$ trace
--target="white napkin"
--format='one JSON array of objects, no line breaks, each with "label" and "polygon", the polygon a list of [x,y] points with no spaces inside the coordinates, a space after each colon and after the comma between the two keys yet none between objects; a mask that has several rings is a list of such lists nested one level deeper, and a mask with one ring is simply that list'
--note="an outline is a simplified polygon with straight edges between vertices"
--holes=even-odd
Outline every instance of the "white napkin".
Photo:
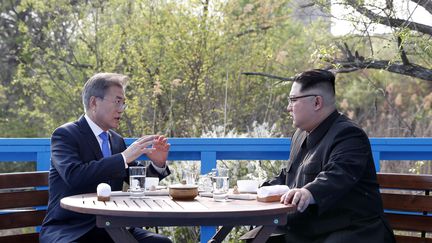
[{"label": "white napkin", "polygon": [[[258,197],[254,194],[228,194],[228,198],[231,199],[248,200],[256,200],[256,197]],[[201,192],[198,194],[202,197],[213,197],[213,194],[210,192]]]},{"label": "white napkin", "polygon": [[281,195],[285,193],[289,190],[289,187],[285,185],[276,185],[272,186],[264,186],[258,189],[257,193],[258,197],[265,197],[277,195]]}]

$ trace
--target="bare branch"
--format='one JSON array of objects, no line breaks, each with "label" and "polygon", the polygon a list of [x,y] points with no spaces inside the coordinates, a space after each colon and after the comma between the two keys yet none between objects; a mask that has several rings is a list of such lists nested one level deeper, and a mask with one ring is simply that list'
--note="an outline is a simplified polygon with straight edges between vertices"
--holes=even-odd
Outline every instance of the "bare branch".
[{"label": "bare branch", "polygon": [[411,21],[406,20],[397,18],[392,18],[386,17],[379,15],[368,9],[363,5],[359,5],[356,0],[348,0],[347,3],[349,5],[362,14],[371,20],[377,23],[392,27],[395,27],[408,28],[411,30],[417,31],[425,34],[432,35],[432,26],[430,26]]},{"label": "bare branch", "polygon": [[310,2],[312,3],[308,3],[302,4],[298,7],[300,8],[305,8],[312,7],[316,5],[316,3]]},{"label": "bare branch", "polygon": [[244,31],[237,34],[236,37],[242,37],[240,36],[246,35],[248,34],[257,32],[269,29],[273,27],[272,25],[264,25],[266,26],[261,26],[257,28],[252,28]]},{"label": "bare branch", "polygon": [[411,0],[421,6],[427,11],[432,14],[432,1],[430,0]]},{"label": "bare branch", "polygon": [[400,36],[397,37],[398,46],[401,57],[402,62],[404,65],[408,65],[410,64],[405,51],[402,44],[402,40]]},{"label": "bare branch", "polygon": [[356,60],[353,62],[343,61],[339,61],[335,60],[331,62],[338,68],[334,71],[338,72],[339,68],[342,72],[348,72],[355,71],[361,69],[381,69],[390,72],[418,78],[428,81],[432,81],[432,70],[421,66],[416,64],[412,64],[406,65],[400,62],[393,62],[389,60],[366,60],[364,61]]}]

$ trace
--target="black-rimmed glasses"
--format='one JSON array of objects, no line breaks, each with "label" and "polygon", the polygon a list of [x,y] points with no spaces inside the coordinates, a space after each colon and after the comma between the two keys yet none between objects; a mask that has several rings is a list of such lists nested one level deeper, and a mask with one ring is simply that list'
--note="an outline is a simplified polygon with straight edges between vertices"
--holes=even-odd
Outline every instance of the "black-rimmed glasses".
[{"label": "black-rimmed glasses", "polygon": [[310,95],[294,96],[288,97],[289,102],[289,106],[290,105],[294,103],[299,99],[309,97],[315,96],[313,97],[320,96],[316,94],[308,94]]}]

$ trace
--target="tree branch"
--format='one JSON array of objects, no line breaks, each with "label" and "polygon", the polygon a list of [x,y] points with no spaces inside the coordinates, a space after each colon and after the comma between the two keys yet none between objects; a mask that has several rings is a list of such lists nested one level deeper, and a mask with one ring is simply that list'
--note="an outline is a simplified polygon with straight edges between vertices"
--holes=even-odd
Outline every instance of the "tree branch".
[{"label": "tree branch", "polygon": [[421,6],[427,11],[432,14],[432,1],[430,0],[411,0]]},{"label": "tree branch", "polygon": [[402,44],[402,40],[400,36],[397,37],[398,46],[402,62],[404,65],[408,65],[410,64],[405,51]]},{"label": "tree branch", "polygon": [[261,26],[255,29],[253,28],[243,31],[237,34],[236,33],[236,37],[240,37],[244,35],[247,35],[248,34],[257,32],[269,29],[273,27],[272,25],[264,25],[266,26]]},{"label": "tree branch", "polygon": [[337,72],[343,72],[345,73],[355,71],[361,69],[380,69],[388,71],[394,73],[396,73],[408,76],[422,79],[428,81],[432,81],[432,70],[421,66],[416,64],[412,64],[406,65],[400,62],[393,62],[389,60],[367,60],[363,61],[355,60],[354,62],[344,61],[339,61],[335,60],[330,62],[338,67],[334,70]]},{"label": "tree branch", "polygon": [[[385,17],[377,14],[368,9],[362,5],[358,4],[356,0],[347,0],[347,4],[352,7],[357,11],[362,14],[368,18],[372,21],[377,23],[392,27],[397,27],[408,28],[411,30],[417,31],[425,34],[432,35],[432,26],[430,26],[406,20],[395,18]],[[426,5],[431,3],[424,3]],[[430,0],[427,1],[430,2]]]}]

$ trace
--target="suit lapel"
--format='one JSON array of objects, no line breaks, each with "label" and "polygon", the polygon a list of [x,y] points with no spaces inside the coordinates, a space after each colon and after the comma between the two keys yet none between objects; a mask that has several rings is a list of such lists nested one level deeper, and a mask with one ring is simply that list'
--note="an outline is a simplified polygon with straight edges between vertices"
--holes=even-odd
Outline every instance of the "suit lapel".
[{"label": "suit lapel", "polygon": [[97,160],[99,160],[103,158],[103,155],[98,141],[90,127],[87,122],[83,115],[82,115],[78,121],[78,125],[80,128],[80,130],[87,139],[86,140],[86,141],[93,152],[96,159]]},{"label": "suit lapel", "polygon": [[300,157],[300,150],[303,143],[307,136],[307,133],[304,131],[297,130],[292,139],[291,144],[292,148],[291,149],[290,155],[289,162],[287,166],[287,172],[289,172],[291,168],[292,165],[297,162],[297,161]]},{"label": "suit lapel", "polygon": [[117,154],[123,152],[122,149],[121,143],[121,139],[119,139],[118,135],[114,135],[116,134],[110,130],[109,134],[111,149],[112,154]]}]

